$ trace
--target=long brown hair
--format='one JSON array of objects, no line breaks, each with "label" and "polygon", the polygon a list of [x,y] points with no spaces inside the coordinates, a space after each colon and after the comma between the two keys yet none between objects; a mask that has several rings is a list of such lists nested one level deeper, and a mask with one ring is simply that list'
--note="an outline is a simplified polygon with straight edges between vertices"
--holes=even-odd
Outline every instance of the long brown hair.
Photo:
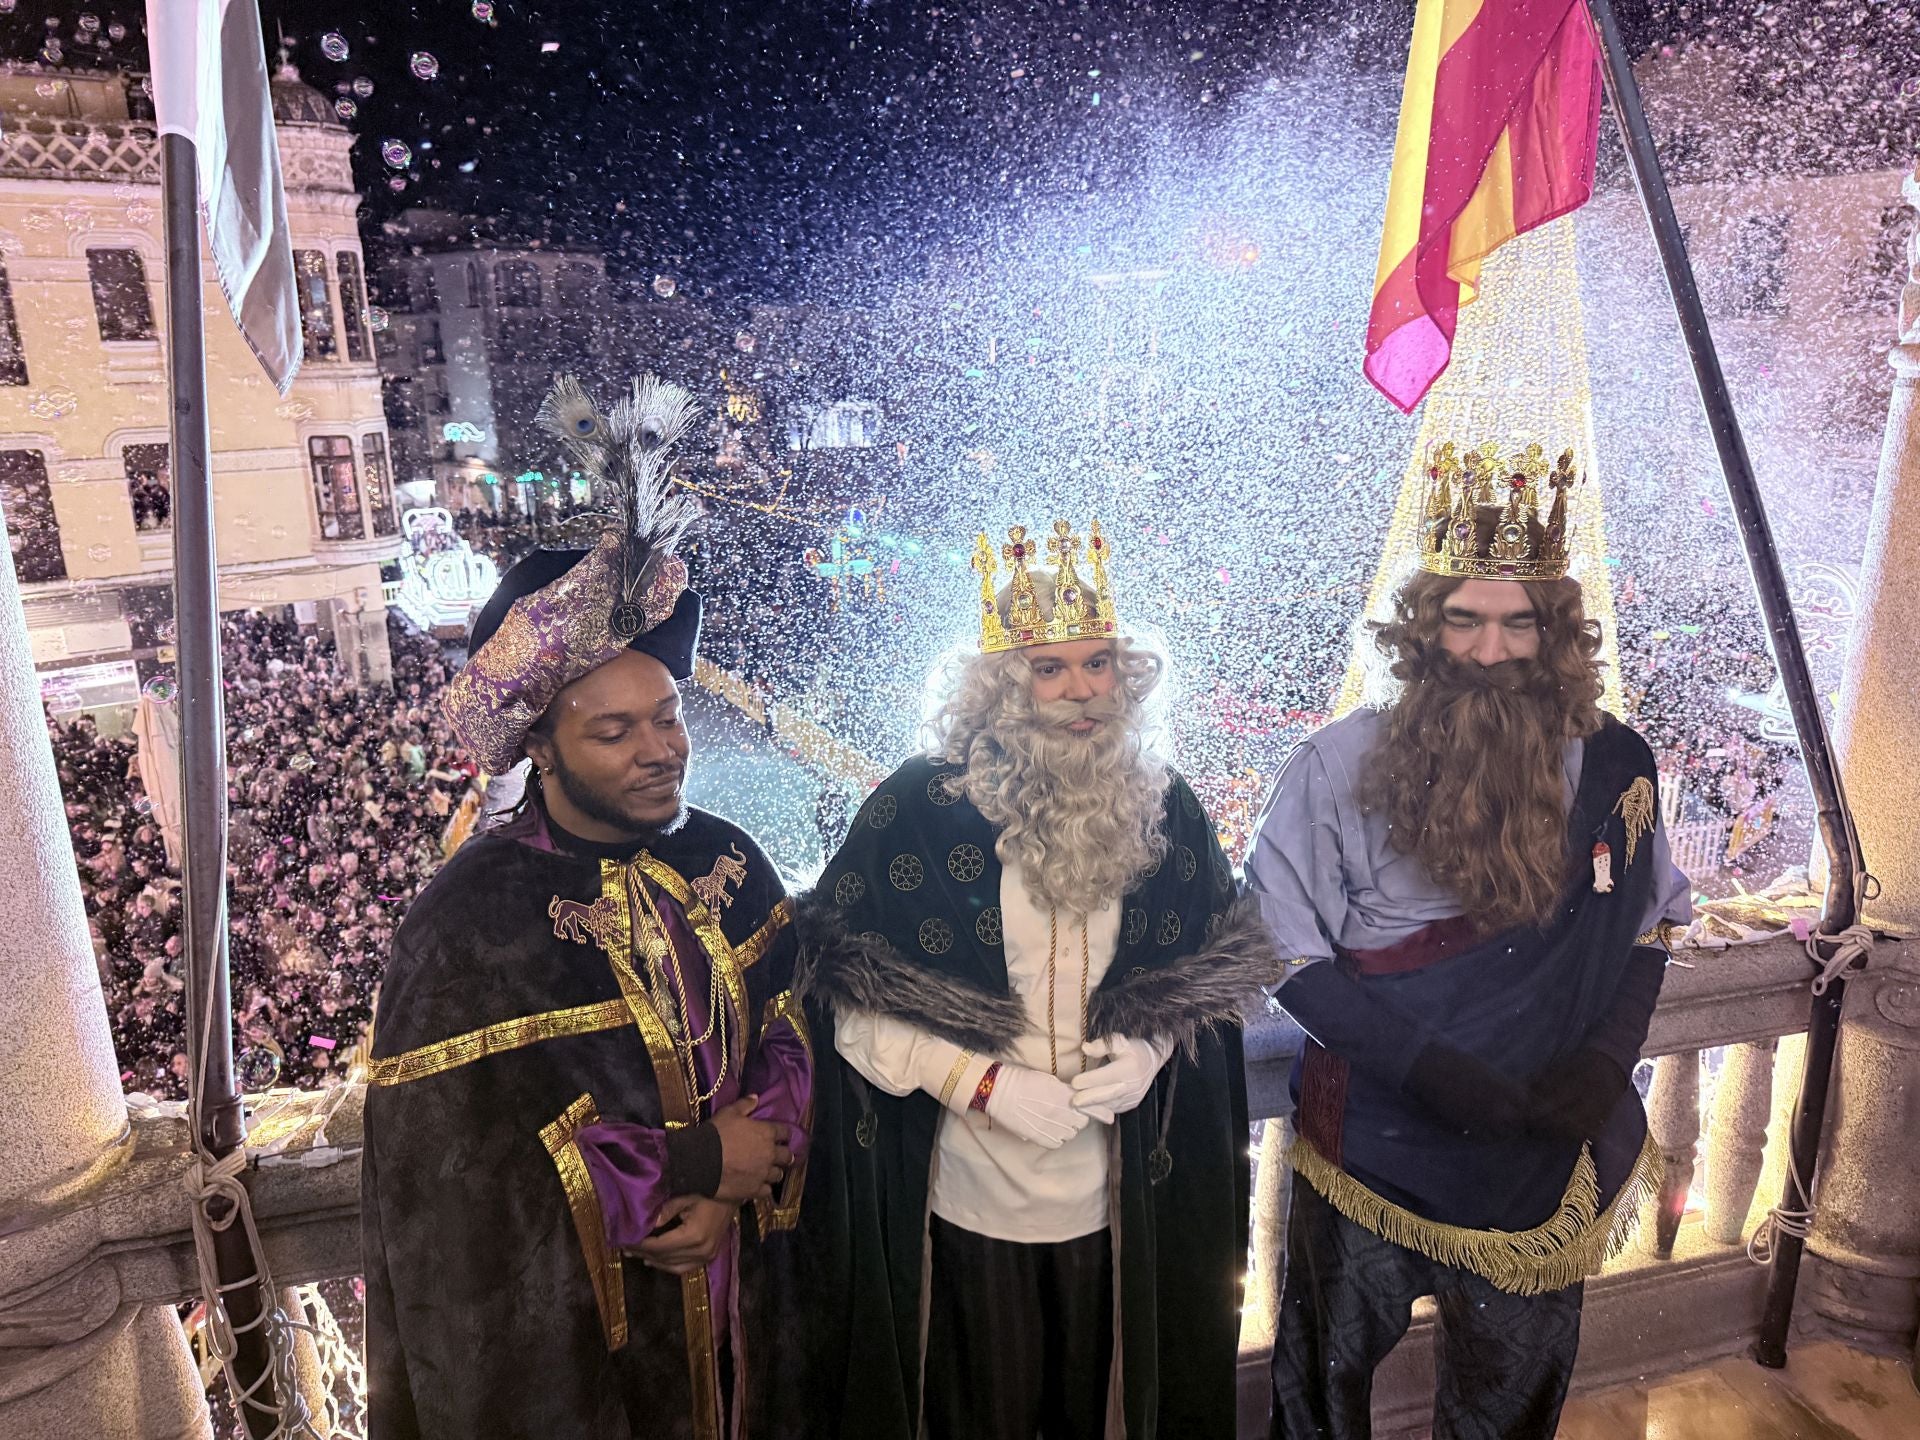
[{"label": "long brown hair", "polygon": [[1538,658],[1486,668],[1451,657],[1440,644],[1444,602],[1463,581],[1419,571],[1397,593],[1393,620],[1371,623],[1374,641],[1403,687],[1372,754],[1360,796],[1363,809],[1387,816],[1393,847],[1420,860],[1434,881],[1453,892],[1482,933],[1549,921],[1569,883],[1562,751],[1567,740],[1592,734],[1601,724],[1600,629],[1585,613],[1580,585],[1571,579],[1527,583],[1540,631]]}]

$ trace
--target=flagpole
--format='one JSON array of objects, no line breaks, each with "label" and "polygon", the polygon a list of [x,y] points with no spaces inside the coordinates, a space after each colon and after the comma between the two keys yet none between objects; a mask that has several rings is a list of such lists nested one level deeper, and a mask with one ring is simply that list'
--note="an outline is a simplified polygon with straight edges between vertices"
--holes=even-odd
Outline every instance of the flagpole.
[{"label": "flagpole", "polygon": [[[235,1077],[226,909],[227,781],[206,371],[196,152],[184,134],[160,135],[166,256],[176,646],[180,731],[183,906],[189,1070],[194,1081],[189,1110],[197,1145],[215,1161],[230,1155],[245,1143],[245,1117]],[[267,1371],[270,1356],[262,1316],[265,1304],[248,1238],[242,1225],[214,1231],[215,1264],[223,1301],[239,1347],[233,1368],[246,1387]],[[277,1408],[270,1378],[257,1403],[236,1403],[249,1434],[265,1436],[277,1425]],[[216,1197],[205,1202],[216,1220],[231,1210],[230,1202]]]},{"label": "flagpole", "polygon": [[[1856,923],[1866,874],[1856,831],[1791,606],[1789,590],[1694,277],[1611,0],[1586,0],[1598,34],[1606,85],[1634,181],[1647,214],[1718,455],[1816,805],[1819,831],[1830,866],[1819,932],[1834,938]],[[1780,1209],[1809,1212],[1845,987],[1844,971],[1812,998],[1805,1072],[1790,1135],[1790,1162]],[[1753,1356],[1764,1367],[1783,1368],[1804,1240],[1791,1226],[1775,1228],[1761,1332]]]}]

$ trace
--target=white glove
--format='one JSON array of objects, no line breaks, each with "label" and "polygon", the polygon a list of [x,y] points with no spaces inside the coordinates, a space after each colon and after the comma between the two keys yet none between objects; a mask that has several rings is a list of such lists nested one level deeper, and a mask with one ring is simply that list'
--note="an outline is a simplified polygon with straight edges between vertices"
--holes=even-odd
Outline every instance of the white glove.
[{"label": "white glove", "polygon": [[1071,1083],[1073,1108],[1088,1118],[1112,1125],[1117,1115],[1137,1108],[1171,1053],[1174,1042],[1169,1039],[1142,1039],[1121,1035],[1087,1040],[1081,1048],[1089,1060],[1105,1060],[1076,1075]]},{"label": "white glove", "polygon": [[1086,1126],[1089,1117],[1074,1108],[1072,1088],[1051,1074],[1003,1062],[985,1108],[988,1119],[1024,1140],[1050,1150],[1059,1148]]}]

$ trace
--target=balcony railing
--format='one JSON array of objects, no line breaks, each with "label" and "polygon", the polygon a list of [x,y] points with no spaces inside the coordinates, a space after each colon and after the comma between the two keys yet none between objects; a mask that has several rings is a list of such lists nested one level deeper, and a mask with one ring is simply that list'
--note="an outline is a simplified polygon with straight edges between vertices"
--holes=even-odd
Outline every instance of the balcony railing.
[{"label": "balcony railing", "polygon": [[[1800,942],[1783,936],[1719,949],[1681,948],[1670,968],[1646,1047],[1653,1069],[1647,1094],[1651,1129],[1668,1163],[1664,1191],[1643,1217],[1639,1239],[1588,1286],[1578,1389],[1676,1373],[1738,1351],[1757,1333],[1766,1273],[1747,1257],[1746,1243],[1780,1193],[1787,1115],[1796,1097],[1808,1004],[1809,965]],[[278,1285],[291,1286],[359,1273],[359,1160],[364,1092],[352,1085],[340,1091],[252,1096],[253,1209]],[[185,1120],[172,1105],[135,1114],[131,1158],[81,1203],[101,1239],[91,1264],[112,1270],[123,1298],[152,1303],[191,1300],[199,1284],[180,1191],[190,1162]],[[1258,1153],[1252,1255],[1242,1346],[1243,1434],[1261,1434],[1289,1175],[1278,1157],[1284,1142],[1285,1081],[1299,1033],[1284,1017],[1268,1017],[1248,1028],[1248,1093],[1255,1118],[1269,1121]],[[1424,1423],[1432,1391],[1430,1302],[1421,1302],[1408,1337],[1381,1368],[1375,1386],[1376,1434],[1414,1432]],[[1785,914],[1777,910],[1757,921],[1777,928]]]},{"label": "balcony railing", "polygon": [[153,123],[68,120],[34,116],[11,117],[0,136],[0,175],[17,178],[159,183],[158,134]]}]

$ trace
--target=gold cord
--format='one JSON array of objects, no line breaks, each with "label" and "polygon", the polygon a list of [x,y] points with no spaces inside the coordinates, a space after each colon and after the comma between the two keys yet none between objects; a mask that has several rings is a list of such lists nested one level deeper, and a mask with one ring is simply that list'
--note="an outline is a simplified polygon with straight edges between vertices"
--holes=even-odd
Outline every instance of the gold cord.
[{"label": "gold cord", "polygon": [[[1057,945],[1057,907],[1050,906],[1050,933],[1047,978],[1048,984],[1047,1023],[1050,1057],[1050,1069],[1055,1078],[1059,1077],[1055,1020],[1055,992]],[[1083,917],[1082,926],[1082,956],[1083,960],[1080,988],[1079,1031],[1084,1041],[1090,968],[1089,921]]]},{"label": "gold cord", "polygon": [[[629,894],[637,897],[642,941],[647,956],[650,987],[676,1011],[679,1023],[671,1030],[695,1114],[716,1096],[727,1078],[731,1051],[730,1003],[724,988],[724,978],[718,963],[710,963],[707,1025],[701,1036],[687,1039],[689,1007],[679,959],[669,933],[653,899],[636,870],[628,870]],[[698,1072],[697,1050],[714,1038],[717,1033],[721,1059],[712,1086],[702,1088]]]}]

